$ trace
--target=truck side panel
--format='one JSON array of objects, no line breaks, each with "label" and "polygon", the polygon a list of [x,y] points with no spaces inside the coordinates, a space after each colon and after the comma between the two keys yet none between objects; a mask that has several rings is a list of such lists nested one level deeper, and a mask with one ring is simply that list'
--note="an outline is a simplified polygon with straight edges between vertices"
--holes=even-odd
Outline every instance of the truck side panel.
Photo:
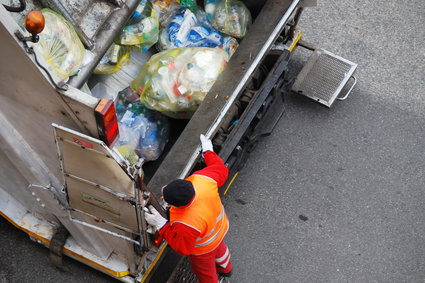
[{"label": "truck side panel", "polygon": [[[45,220],[52,220],[56,226],[59,220],[70,232],[75,240],[80,246],[101,258],[108,259],[114,246],[108,243],[108,239],[99,237],[98,233],[92,229],[78,225],[71,221],[68,214],[63,205],[66,205],[65,194],[61,192],[63,185],[63,178],[60,168],[54,137],[52,123],[56,123],[82,132],[94,135],[97,130],[93,110],[96,104],[97,99],[93,98],[77,89],[71,88],[63,94],[59,94],[48,79],[46,74],[38,67],[13,35],[15,31],[21,29],[0,4],[0,57],[1,61],[0,68],[0,131],[0,159],[2,174],[16,179],[2,180],[0,190],[5,191],[12,199],[5,202],[18,201],[30,212],[36,215],[42,214]],[[13,214],[13,208],[0,206],[0,212],[7,217]],[[43,210],[32,194],[37,194],[45,206]],[[43,63],[42,56],[37,56],[38,60]],[[78,119],[77,115],[87,120],[82,121]],[[94,243],[91,239],[101,238]],[[68,100],[71,104],[65,103],[64,99]],[[60,201],[61,205],[57,203],[56,198]],[[57,83],[57,78],[51,73]],[[42,64],[47,68],[48,64]]]}]

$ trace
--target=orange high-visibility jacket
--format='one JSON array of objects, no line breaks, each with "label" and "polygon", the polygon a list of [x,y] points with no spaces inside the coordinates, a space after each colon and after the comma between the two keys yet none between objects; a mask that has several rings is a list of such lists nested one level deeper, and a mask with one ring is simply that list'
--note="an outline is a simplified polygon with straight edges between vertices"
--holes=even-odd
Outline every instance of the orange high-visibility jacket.
[{"label": "orange high-visibility jacket", "polygon": [[197,175],[192,175],[185,179],[192,183],[195,189],[195,196],[193,201],[188,206],[182,207],[176,207],[172,206],[170,210],[170,224],[178,223],[182,223],[200,232],[199,236],[196,240],[194,249],[192,254],[199,255],[213,251],[223,240],[229,228],[229,222],[220,199],[217,182],[207,176]]}]

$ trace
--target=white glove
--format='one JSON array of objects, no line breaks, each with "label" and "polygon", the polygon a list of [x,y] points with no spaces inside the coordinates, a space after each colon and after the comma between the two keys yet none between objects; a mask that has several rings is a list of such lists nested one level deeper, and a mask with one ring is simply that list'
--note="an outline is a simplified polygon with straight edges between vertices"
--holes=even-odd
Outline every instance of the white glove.
[{"label": "white glove", "polygon": [[154,227],[150,225],[148,225],[148,227],[146,231],[147,233],[154,234],[156,233],[156,231]]},{"label": "white glove", "polygon": [[201,133],[200,137],[202,152],[203,153],[209,151],[213,151],[213,148],[211,140],[207,138],[202,134]]},{"label": "white glove", "polygon": [[144,208],[145,219],[149,225],[153,227],[155,231],[159,231],[167,222],[167,218],[166,220],[152,205],[149,205],[148,208],[144,207]]}]

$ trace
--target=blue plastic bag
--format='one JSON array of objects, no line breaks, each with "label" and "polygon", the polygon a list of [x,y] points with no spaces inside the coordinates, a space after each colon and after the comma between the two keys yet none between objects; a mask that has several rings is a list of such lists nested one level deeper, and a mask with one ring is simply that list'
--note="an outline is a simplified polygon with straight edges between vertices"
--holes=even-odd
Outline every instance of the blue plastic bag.
[{"label": "blue plastic bag", "polygon": [[160,50],[168,50],[180,47],[208,47],[213,48],[218,47],[224,49],[230,55],[232,55],[238,46],[236,39],[229,37],[225,37],[211,25],[207,18],[207,15],[203,11],[199,9],[194,12],[187,8],[182,8],[174,17],[166,29],[163,29],[161,32],[158,46]]}]

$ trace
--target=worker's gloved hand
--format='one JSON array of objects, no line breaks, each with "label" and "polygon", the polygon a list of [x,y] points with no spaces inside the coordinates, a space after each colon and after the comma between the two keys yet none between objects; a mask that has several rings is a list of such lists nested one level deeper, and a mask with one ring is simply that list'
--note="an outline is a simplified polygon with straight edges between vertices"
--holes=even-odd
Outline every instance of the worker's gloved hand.
[{"label": "worker's gloved hand", "polygon": [[202,152],[203,153],[207,152],[208,151],[213,151],[213,148],[211,140],[207,138],[202,134],[201,133],[200,137]]},{"label": "worker's gloved hand", "polygon": [[154,227],[150,225],[148,225],[148,227],[146,231],[147,233],[154,234],[156,233],[156,231]]},{"label": "worker's gloved hand", "polygon": [[144,207],[144,210],[145,218],[148,224],[156,231],[153,232],[161,230],[162,227],[167,223],[167,219],[166,219],[151,205],[149,205],[148,208]]}]

